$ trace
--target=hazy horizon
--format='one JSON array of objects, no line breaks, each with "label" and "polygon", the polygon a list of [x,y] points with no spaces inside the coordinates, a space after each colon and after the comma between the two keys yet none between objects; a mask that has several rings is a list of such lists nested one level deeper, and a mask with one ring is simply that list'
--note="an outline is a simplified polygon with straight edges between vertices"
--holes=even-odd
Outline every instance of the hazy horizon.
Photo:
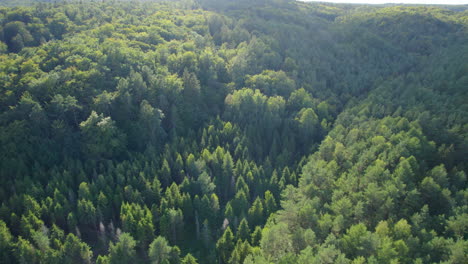
[{"label": "hazy horizon", "polygon": [[366,4],[421,4],[432,5],[436,4],[441,5],[441,4],[448,5],[464,5],[468,4],[468,0],[302,0],[300,1],[309,2],[322,2],[343,3]]}]

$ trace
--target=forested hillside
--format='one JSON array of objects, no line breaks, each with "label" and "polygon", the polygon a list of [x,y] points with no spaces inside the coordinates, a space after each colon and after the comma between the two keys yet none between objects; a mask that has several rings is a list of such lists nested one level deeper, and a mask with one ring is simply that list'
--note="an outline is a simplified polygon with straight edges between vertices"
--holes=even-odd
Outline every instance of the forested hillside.
[{"label": "forested hillside", "polygon": [[6,0],[0,10],[0,263],[143,263],[188,264],[201,263],[244,264],[375,263],[468,263],[468,6],[375,6],[309,3],[281,0],[79,1],[25,1],[14,4]]}]

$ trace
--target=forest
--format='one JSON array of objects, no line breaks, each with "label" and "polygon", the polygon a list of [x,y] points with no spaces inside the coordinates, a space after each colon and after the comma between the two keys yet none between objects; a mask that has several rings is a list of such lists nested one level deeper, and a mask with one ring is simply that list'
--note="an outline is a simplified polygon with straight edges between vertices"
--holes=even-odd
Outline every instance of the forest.
[{"label": "forest", "polygon": [[302,2],[291,0],[132,0],[0,1],[0,263],[55,263],[254,264],[421,264],[425,263],[468,264],[468,6],[393,5],[360,5]]}]

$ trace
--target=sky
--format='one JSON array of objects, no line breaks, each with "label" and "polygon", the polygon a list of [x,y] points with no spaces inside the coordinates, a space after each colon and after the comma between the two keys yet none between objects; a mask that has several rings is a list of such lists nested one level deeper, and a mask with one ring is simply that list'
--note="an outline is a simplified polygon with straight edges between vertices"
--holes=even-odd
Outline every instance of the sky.
[{"label": "sky", "polygon": [[325,2],[346,3],[365,3],[374,4],[395,3],[416,4],[457,4],[459,5],[464,4],[468,4],[468,0],[303,0],[301,1],[321,2]]}]

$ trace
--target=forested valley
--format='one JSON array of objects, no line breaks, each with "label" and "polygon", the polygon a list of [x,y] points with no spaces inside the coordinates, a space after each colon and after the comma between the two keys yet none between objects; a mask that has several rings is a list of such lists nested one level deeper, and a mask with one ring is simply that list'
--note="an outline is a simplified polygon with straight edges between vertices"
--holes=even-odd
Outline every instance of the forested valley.
[{"label": "forested valley", "polygon": [[90,263],[221,264],[422,263],[468,264],[468,6],[353,5],[297,2],[290,0],[60,1],[1,1],[0,6],[0,263]]}]

